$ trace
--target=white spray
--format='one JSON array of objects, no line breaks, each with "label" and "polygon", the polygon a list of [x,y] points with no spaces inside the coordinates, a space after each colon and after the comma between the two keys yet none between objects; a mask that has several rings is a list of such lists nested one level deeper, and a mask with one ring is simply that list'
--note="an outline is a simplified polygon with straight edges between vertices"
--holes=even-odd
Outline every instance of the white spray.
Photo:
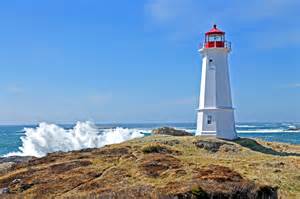
[{"label": "white spray", "polygon": [[65,151],[77,150],[85,148],[90,148],[101,147],[108,144],[120,143],[127,140],[145,136],[140,131],[133,129],[128,129],[120,128],[100,130],[91,122],[77,122],[73,129],[67,130],[54,124],[40,123],[38,127],[34,128],[25,128],[25,136],[21,137],[22,142],[22,146],[19,148],[20,152],[13,152],[6,155],[7,156],[11,156],[15,155],[22,156],[31,156],[40,157],[44,156],[48,153],[59,151]]}]

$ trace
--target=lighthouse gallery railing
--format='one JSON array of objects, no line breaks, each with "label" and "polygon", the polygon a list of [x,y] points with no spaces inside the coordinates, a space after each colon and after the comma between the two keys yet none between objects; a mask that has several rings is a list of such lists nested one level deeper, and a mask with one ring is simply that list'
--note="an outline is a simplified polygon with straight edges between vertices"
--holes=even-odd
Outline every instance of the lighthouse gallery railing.
[{"label": "lighthouse gallery railing", "polygon": [[225,41],[208,41],[210,42],[200,43],[199,47],[200,49],[205,48],[226,48],[230,50],[231,50],[231,42]]}]

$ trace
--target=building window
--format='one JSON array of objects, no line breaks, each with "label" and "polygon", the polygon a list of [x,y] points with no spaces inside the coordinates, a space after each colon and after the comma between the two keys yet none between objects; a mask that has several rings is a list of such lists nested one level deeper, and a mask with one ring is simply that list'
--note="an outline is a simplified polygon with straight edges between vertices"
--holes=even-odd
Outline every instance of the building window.
[{"label": "building window", "polygon": [[212,124],[212,117],[213,116],[209,115],[207,117],[207,124]]},{"label": "building window", "polygon": [[208,65],[210,70],[214,70],[215,69],[215,65],[214,64],[213,59],[209,59],[208,61]]}]

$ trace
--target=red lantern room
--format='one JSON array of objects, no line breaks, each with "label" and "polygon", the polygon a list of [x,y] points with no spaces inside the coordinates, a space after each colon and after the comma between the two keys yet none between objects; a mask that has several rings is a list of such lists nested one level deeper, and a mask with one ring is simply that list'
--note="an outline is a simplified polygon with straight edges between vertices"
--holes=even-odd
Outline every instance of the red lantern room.
[{"label": "red lantern room", "polygon": [[212,29],[208,32],[205,33],[205,42],[203,47],[206,48],[230,48],[230,46],[228,46],[225,40],[225,32],[222,31],[218,29],[216,25],[214,25]]}]

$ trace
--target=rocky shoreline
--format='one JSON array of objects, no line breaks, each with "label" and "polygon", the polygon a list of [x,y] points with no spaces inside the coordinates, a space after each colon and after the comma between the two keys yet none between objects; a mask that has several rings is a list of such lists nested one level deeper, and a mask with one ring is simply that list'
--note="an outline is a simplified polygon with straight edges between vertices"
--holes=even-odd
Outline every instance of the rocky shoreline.
[{"label": "rocky shoreline", "polygon": [[0,158],[0,198],[154,198],[238,198],[297,198],[300,194],[300,146],[275,143],[270,143],[249,139],[242,139],[232,142],[209,137],[196,137],[171,129],[164,128],[156,131],[156,135],[133,140],[118,144],[106,146],[98,149],[87,149],[65,153],[60,152],[49,154],[44,158],[24,157],[18,157]]}]

